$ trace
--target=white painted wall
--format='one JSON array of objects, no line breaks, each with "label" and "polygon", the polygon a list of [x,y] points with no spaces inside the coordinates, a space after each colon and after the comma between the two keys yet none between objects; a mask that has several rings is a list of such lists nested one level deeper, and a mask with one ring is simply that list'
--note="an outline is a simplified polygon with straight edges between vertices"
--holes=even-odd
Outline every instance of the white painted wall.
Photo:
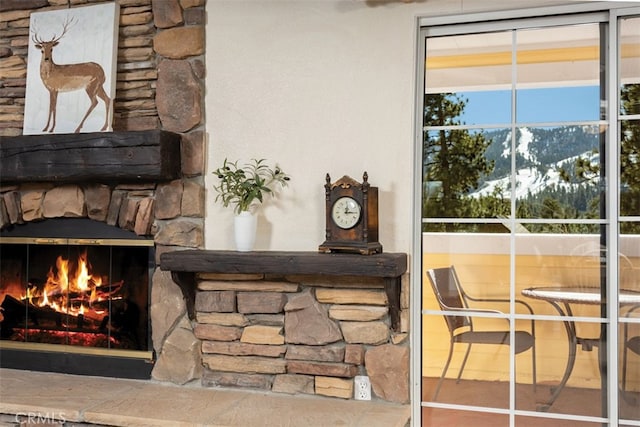
[{"label": "white painted wall", "polygon": [[293,177],[290,186],[274,201],[269,201],[261,211],[256,249],[315,251],[324,240],[324,175],[329,171],[333,182],[346,174],[359,181],[366,169],[371,184],[379,188],[380,209],[380,240],[386,252],[411,252],[412,201],[417,17],[469,13],[563,4],[571,1],[529,0],[417,0],[412,3],[379,1],[376,5],[360,0],[227,0],[209,0],[207,4],[207,81],[206,116],[208,137],[207,212],[205,226],[207,249],[234,249],[231,208],[224,209],[215,199],[213,170],[223,163],[224,158],[248,160],[255,157],[276,161]]}]

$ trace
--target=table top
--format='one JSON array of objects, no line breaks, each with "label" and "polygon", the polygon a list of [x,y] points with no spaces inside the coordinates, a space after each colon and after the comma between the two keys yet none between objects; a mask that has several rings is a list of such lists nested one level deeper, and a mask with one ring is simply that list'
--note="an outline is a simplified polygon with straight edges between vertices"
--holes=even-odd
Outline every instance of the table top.
[{"label": "table top", "polygon": [[[533,287],[522,290],[522,295],[528,297],[541,300],[565,303],[592,304],[596,305],[601,303],[600,288],[594,287],[558,286],[545,286],[543,287]],[[619,303],[622,305],[631,305],[640,304],[640,291],[633,290],[621,289],[619,295]]]}]

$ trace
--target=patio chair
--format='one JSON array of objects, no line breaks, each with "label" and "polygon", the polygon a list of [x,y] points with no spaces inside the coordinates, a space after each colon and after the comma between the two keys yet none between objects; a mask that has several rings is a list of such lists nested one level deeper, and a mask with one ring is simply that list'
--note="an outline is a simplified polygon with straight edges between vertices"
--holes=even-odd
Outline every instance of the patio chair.
[{"label": "patio chair", "polygon": [[[474,314],[491,313],[502,313],[499,311],[469,307],[469,301],[476,302],[491,302],[508,303],[509,299],[483,299],[470,297],[462,288],[454,267],[448,267],[431,269],[426,272],[441,310],[452,312],[460,312],[460,315],[445,314],[444,318],[450,335],[450,344],[448,357],[434,393],[433,400],[435,401],[447,372],[452,358],[454,345],[458,343],[467,344],[467,349],[455,383],[459,383],[472,346],[476,344],[510,345],[510,332],[508,326],[503,330],[475,330],[472,317]],[[530,349],[532,350],[532,371],[534,392],[536,387],[535,329],[534,321],[531,320],[531,332],[519,330],[515,331],[515,355]],[[525,302],[516,300],[516,302],[523,305],[533,315],[533,309]]]},{"label": "patio chair", "polygon": [[[623,351],[621,389],[622,389],[623,397],[627,398],[626,386],[628,353],[630,351],[640,356],[640,335],[629,336],[629,323],[625,323],[623,329]],[[633,313],[640,310],[640,304],[630,309],[626,314],[627,318]]]}]

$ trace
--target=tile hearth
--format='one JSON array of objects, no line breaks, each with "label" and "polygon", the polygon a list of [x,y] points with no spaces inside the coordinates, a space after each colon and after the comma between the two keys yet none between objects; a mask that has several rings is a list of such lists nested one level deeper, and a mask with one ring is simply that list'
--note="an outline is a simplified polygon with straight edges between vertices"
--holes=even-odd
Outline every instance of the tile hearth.
[{"label": "tile hearth", "polygon": [[79,426],[79,425],[176,427],[181,426],[289,426],[294,425],[317,426],[340,425],[344,426],[401,427],[408,425],[410,414],[410,406],[376,401],[367,402],[313,397],[268,394],[264,392],[206,388],[198,386],[178,386],[149,381],[80,376],[6,369],[0,369],[0,426],[16,426],[28,421],[30,415],[34,424],[53,420],[48,417],[56,416],[66,422],[52,425]]}]

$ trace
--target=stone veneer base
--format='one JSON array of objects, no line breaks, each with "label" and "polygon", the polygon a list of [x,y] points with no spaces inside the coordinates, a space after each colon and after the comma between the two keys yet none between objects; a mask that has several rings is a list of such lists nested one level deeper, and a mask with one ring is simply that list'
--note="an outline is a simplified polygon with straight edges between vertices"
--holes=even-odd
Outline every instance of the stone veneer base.
[{"label": "stone veneer base", "polygon": [[[186,298],[193,297],[193,334],[199,343],[203,368],[201,383],[206,386],[245,387],[289,394],[312,394],[353,400],[355,375],[370,376],[374,397],[400,403],[408,402],[409,347],[406,342],[406,333],[393,327],[387,284],[390,276],[403,274],[406,268],[406,257],[391,254],[350,258],[347,269],[352,275],[340,275],[340,265],[350,256],[331,262],[334,257],[326,255],[274,252],[243,253],[208,251],[176,251],[161,255],[161,269],[179,268],[183,270],[197,269],[210,270],[199,272],[172,271],[172,276],[182,282],[181,287]],[[202,258],[194,264],[187,262],[173,263],[177,259],[186,256],[193,259],[197,254]],[[358,270],[357,261],[374,265],[378,256],[377,268]],[[270,263],[283,257],[297,260],[291,263]],[[234,260],[235,268],[220,262],[221,258]],[[219,261],[203,268],[202,259]],[[274,274],[276,270],[288,272],[299,270],[300,274]],[[329,274],[319,274],[332,265],[336,267]],[[214,272],[230,268],[235,274]],[[266,270],[272,274],[247,272]]]}]

